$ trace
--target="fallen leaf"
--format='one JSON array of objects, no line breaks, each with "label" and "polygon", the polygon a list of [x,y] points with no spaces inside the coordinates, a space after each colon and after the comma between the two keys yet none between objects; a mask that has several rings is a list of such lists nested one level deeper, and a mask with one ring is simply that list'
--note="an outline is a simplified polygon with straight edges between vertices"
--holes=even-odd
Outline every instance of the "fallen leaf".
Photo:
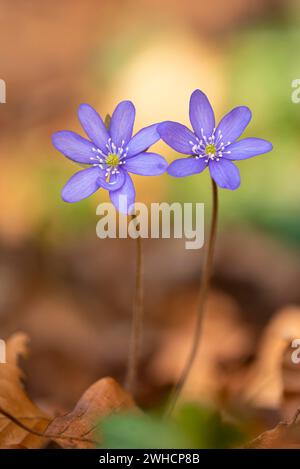
[{"label": "fallen leaf", "polygon": [[100,444],[99,439],[99,422],[104,418],[111,414],[136,408],[133,400],[129,394],[123,390],[121,386],[112,378],[107,377],[97,381],[87,389],[71,412],[55,418],[45,432],[46,436],[55,441],[64,448],[79,448],[83,449],[92,448]]},{"label": "fallen leaf", "polygon": [[[282,395],[283,391],[282,358],[288,344],[292,342],[293,338],[300,338],[300,311],[299,307],[289,306],[284,308],[274,315],[267,326],[261,339],[257,354],[257,358],[247,379],[244,383],[244,388],[242,393],[243,399],[250,403],[256,407],[261,407],[278,409],[281,408]],[[294,406],[292,413],[288,417],[295,413],[296,409]],[[285,413],[284,417],[288,416]]]},{"label": "fallen leaf", "polygon": [[286,422],[280,422],[277,426],[272,429],[262,433],[256,438],[246,445],[245,444],[244,448],[249,449],[300,449],[300,423],[297,422],[298,412],[292,421],[288,423]]},{"label": "fallen leaf", "polygon": [[[40,410],[29,398],[25,392],[22,384],[23,374],[18,365],[18,361],[19,357],[27,355],[27,347],[28,337],[24,334],[20,333],[16,333],[8,339],[6,346],[6,351],[7,363],[0,363],[0,408],[6,413],[13,416],[19,422],[33,432],[41,433],[45,430],[49,423],[50,417]],[[0,416],[0,448],[15,447],[20,447],[32,449],[44,447],[47,443],[47,438],[42,437],[32,433],[16,423],[2,413]]]},{"label": "fallen leaf", "polygon": [[[296,363],[293,359],[293,355],[294,351],[297,355],[297,351],[292,346],[294,339],[300,338],[300,334],[298,337],[291,337],[287,344],[286,348],[284,351],[282,359],[282,388],[281,409],[281,414],[283,418],[287,420],[292,418],[295,413],[300,407],[300,363]],[[299,312],[300,315],[300,309]]]},{"label": "fallen leaf", "polygon": [[53,419],[38,408],[28,397],[23,388],[22,382],[23,374],[17,363],[20,356],[26,357],[28,337],[24,334],[19,333],[12,336],[7,342],[7,363],[0,365],[0,448],[43,448],[51,439],[64,448],[96,448],[99,444],[99,421],[111,414],[130,409],[137,409],[131,396],[113,379],[109,377],[98,380],[86,390],[72,411],[64,415]]}]

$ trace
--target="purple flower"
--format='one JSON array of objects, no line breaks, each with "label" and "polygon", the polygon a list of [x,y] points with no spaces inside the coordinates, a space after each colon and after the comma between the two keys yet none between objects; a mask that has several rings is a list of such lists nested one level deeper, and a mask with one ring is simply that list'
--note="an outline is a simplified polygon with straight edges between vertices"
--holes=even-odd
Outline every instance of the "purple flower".
[{"label": "purple flower", "polygon": [[240,177],[239,170],[232,161],[246,159],[272,150],[272,144],[265,140],[257,138],[247,138],[237,141],[250,121],[252,112],[245,106],[236,107],[222,118],[219,124],[215,128],[215,119],[213,110],[206,95],[198,89],[191,94],[189,111],[190,119],[194,132],[179,123],[168,121],[161,123],[158,127],[158,131],[162,139],[171,147],[178,152],[189,155],[191,157],[174,160],[168,167],[167,172],[174,177],[183,177],[200,173],[208,166],[212,178],[220,187],[233,190],[238,188],[240,184]]},{"label": "purple flower", "polygon": [[91,195],[100,188],[109,190],[110,198],[116,209],[123,213],[129,213],[130,208],[135,201],[135,187],[128,172],[146,176],[151,176],[163,174],[167,167],[167,163],[163,157],[155,153],[146,152],[150,146],[159,140],[160,136],[157,131],[157,123],[142,129],[132,137],[135,115],[135,106],[129,101],[124,101],[118,104],[111,117],[109,130],[105,125],[99,114],[88,104],[80,105],[78,112],[80,122],[89,139],[88,140],[71,131],[60,131],[53,134],[52,141],[56,149],[75,162],[90,166],[73,175],[63,188],[62,193],[63,200],[71,203],[79,201]]}]

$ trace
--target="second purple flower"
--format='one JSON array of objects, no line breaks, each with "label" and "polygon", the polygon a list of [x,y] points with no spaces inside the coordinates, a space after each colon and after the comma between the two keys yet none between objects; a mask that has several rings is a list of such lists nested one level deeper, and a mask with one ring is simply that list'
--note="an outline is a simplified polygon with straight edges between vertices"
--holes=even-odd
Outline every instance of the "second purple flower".
[{"label": "second purple flower", "polygon": [[217,127],[215,127],[215,116],[207,96],[199,90],[195,90],[191,96],[189,110],[190,120],[194,133],[182,124],[170,121],[164,122],[157,127],[161,137],[170,147],[178,152],[191,156],[187,158],[183,158],[173,161],[168,168],[168,173],[175,177],[183,177],[199,173],[208,167],[212,178],[220,187],[233,190],[238,188],[240,184],[240,177],[239,170],[232,161],[246,159],[272,150],[272,144],[265,140],[257,138],[248,138],[237,140],[242,134],[251,119],[251,112],[248,107],[240,106],[235,108],[223,117]]}]

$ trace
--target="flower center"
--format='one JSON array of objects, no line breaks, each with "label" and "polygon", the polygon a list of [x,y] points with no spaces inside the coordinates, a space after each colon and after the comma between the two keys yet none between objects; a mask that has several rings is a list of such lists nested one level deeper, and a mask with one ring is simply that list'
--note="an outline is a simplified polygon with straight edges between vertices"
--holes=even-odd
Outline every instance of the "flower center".
[{"label": "flower center", "polygon": [[207,144],[205,148],[205,154],[209,157],[215,157],[215,156],[217,152],[216,146],[213,144]]},{"label": "flower center", "polygon": [[105,161],[108,166],[116,168],[119,164],[120,163],[119,156],[117,154],[113,153],[109,153]]}]

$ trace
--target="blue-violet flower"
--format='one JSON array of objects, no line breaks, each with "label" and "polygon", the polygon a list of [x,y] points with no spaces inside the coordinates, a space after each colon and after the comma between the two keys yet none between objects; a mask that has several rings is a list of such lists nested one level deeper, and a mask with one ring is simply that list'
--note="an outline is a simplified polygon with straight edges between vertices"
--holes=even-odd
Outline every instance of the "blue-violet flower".
[{"label": "blue-violet flower", "polygon": [[240,177],[239,170],[232,161],[243,160],[272,150],[272,144],[265,140],[257,138],[248,138],[237,140],[242,134],[251,119],[251,112],[249,108],[244,106],[237,107],[223,117],[217,127],[215,127],[215,116],[207,96],[199,90],[195,90],[191,96],[189,110],[190,121],[194,131],[179,123],[168,121],[159,124],[158,131],[162,139],[176,151],[190,156],[173,161],[168,167],[167,172],[174,177],[183,177],[200,173],[208,166],[212,178],[220,187],[234,190],[240,186]]},{"label": "blue-violet flower", "polygon": [[56,149],[72,160],[80,164],[88,165],[87,169],[82,169],[71,177],[62,190],[62,196],[63,200],[70,203],[79,201],[91,195],[100,188],[108,190],[110,198],[116,209],[123,213],[129,213],[135,201],[135,187],[128,172],[146,176],[151,176],[163,174],[167,167],[167,163],[163,157],[155,153],[148,152],[149,147],[159,140],[160,136],[157,131],[157,123],[142,129],[132,137],[135,115],[135,108],[132,102],[124,101],[118,104],[111,117],[109,129],[107,129],[102,119],[93,107],[87,104],[80,105],[78,112],[80,122],[89,139],[88,140],[71,131],[60,131],[53,134],[52,141]]}]

